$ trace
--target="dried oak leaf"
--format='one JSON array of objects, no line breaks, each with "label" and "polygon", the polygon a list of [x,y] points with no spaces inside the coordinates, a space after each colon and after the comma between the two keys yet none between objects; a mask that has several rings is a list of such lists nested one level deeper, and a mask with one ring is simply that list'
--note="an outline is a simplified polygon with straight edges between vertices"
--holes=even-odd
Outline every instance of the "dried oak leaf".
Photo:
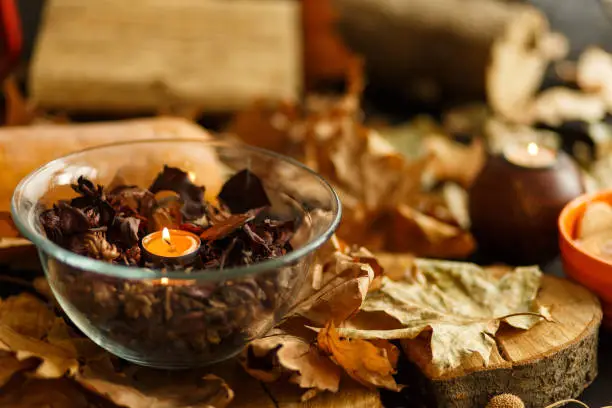
[{"label": "dried oak leaf", "polygon": [[77,374],[74,379],[85,388],[102,396],[120,406],[132,408],[223,408],[229,405],[233,397],[234,393],[222,379],[212,374],[200,375],[194,375],[190,373],[184,373],[180,376],[169,377],[162,372],[146,369],[138,369],[131,375],[115,371],[110,363],[105,360],[100,360],[83,366]]},{"label": "dried oak leaf", "polygon": [[393,377],[399,356],[399,349],[384,339],[372,341],[342,337],[336,330],[335,325],[331,322],[318,332],[317,342],[320,349],[331,356],[332,360],[346,371],[348,375],[363,385],[370,387],[380,387],[395,391],[401,390],[400,386],[396,383]]},{"label": "dried oak leaf", "polygon": [[[548,315],[548,311],[537,304],[536,297],[540,284],[541,273],[538,267],[519,267],[497,279],[494,274],[474,264],[458,262],[417,259],[414,268],[405,272],[403,279],[397,281],[384,276],[381,290],[369,294],[361,309],[363,314],[373,313],[373,318],[380,313],[394,318],[395,322],[391,327],[363,330],[351,328],[339,329],[341,335],[353,338],[396,339],[412,339],[424,332],[431,332],[432,364],[440,372],[459,366],[463,360],[475,353],[480,354],[486,366],[495,343],[494,337],[502,321],[517,328],[528,329]],[[377,326],[374,319],[371,324]]]},{"label": "dried oak leaf", "polygon": [[289,375],[289,381],[296,384],[302,388],[334,392],[338,392],[341,375],[341,370],[325,355],[320,352],[313,344],[314,337],[311,332],[304,336],[296,336],[279,329],[276,329],[264,337],[252,341],[240,357],[240,362],[248,373],[259,380],[266,382],[274,382],[284,375]]},{"label": "dried oak leaf", "polygon": [[411,252],[419,256],[447,258],[463,258],[473,253],[476,247],[475,240],[469,232],[458,227],[441,221],[433,217],[424,214],[406,205],[399,205],[394,213],[394,218],[391,225],[387,242],[387,249],[396,252]]}]

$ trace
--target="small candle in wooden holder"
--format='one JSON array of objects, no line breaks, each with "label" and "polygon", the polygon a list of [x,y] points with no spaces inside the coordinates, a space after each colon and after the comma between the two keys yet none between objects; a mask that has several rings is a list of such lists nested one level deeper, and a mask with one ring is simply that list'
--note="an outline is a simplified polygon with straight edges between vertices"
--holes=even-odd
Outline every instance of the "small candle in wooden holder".
[{"label": "small candle in wooden holder", "polygon": [[555,164],[557,152],[549,148],[540,146],[534,142],[524,144],[518,143],[510,144],[503,152],[505,159],[511,163],[521,167],[534,168],[544,168],[553,166]]},{"label": "small candle in wooden holder", "polygon": [[512,264],[540,264],[550,260],[558,253],[557,232],[557,217],[565,204],[585,191],[581,175],[574,161],[565,153],[534,142],[518,142],[508,144],[501,154],[491,155],[470,189],[470,199],[469,208],[473,232],[478,244],[479,252],[493,261],[502,261]]},{"label": "small candle in wooden holder", "polygon": [[191,262],[196,258],[200,244],[200,238],[196,235],[187,231],[163,228],[163,230],[154,232],[146,236],[142,240],[142,246],[149,258],[156,263],[185,265]]}]

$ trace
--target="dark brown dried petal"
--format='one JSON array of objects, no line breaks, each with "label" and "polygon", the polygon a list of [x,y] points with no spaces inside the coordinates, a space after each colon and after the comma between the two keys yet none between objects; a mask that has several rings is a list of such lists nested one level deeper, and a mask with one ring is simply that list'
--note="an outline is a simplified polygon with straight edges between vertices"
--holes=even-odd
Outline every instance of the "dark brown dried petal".
[{"label": "dark brown dried petal", "polygon": [[235,174],[224,184],[218,197],[230,210],[233,214],[241,213],[258,208],[270,206],[271,203],[264,188],[263,184],[259,177],[247,169],[245,169]]},{"label": "dark brown dried petal", "polygon": [[41,223],[45,231],[47,238],[59,245],[62,241],[62,237],[63,237],[60,225],[60,219],[55,209],[50,209],[42,212],[39,217]]},{"label": "dark brown dried petal", "polygon": [[125,248],[128,248],[133,246],[139,242],[139,238],[138,233],[139,231],[140,219],[132,217],[115,217],[111,225],[108,230],[107,237],[111,242],[118,244]]},{"label": "dark brown dried petal", "polygon": [[169,190],[178,193],[183,201],[183,215],[188,219],[199,218],[205,213],[204,202],[204,187],[193,184],[189,178],[189,174],[175,167],[164,166],[163,171],[157,177],[148,190],[154,194],[163,190]]},{"label": "dark brown dried petal", "polygon": [[59,225],[63,234],[67,235],[85,232],[90,228],[90,223],[88,218],[83,211],[66,203],[61,202],[54,208],[59,218]]}]

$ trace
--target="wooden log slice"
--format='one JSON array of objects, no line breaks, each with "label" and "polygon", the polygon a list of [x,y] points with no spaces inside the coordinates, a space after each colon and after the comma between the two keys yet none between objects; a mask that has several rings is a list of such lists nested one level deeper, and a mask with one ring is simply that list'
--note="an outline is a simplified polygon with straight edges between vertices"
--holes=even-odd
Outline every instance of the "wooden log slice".
[{"label": "wooden log slice", "polygon": [[459,368],[439,374],[431,363],[431,352],[428,339],[405,340],[401,343],[409,359],[415,363],[422,373],[420,386],[428,401],[428,406],[461,408],[484,407],[490,398],[501,393],[512,393],[522,398],[527,407],[543,407],[560,400],[577,397],[597,376],[597,357],[598,331],[602,317],[602,312],[598,299],[586,289],[567,280],[544,275],[538,299],[540,303],[549,307],[555,322],[541,322],[527,332],[502,326],[497,336],[497,349],[493,351],[489,365],[485,367],[482,359],[476,355]]}]

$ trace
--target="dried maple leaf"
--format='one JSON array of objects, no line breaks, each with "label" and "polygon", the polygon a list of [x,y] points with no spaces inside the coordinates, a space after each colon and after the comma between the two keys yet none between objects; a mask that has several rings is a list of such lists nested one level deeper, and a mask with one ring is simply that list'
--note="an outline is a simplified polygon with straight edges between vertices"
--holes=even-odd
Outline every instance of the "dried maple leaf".
[{"label": "dried maple leaf", "polygon": [[384,276],[382,287],[379,291],[369,294],[362,308],[362,313],[386,314],[397,321],[392,327],[381,327],[377,330],[340,329],[341,334],[352,338],[401,339],[413,339],[423,332],[431,330],[431,346],[433,367],[442,372],[460,365],[463,360],[475,353],[479,354],[487,365],[494,344],[494,337],[502,321],[521,329],[529,329],[543,317],[547,316],[547,311],[537,305],[535,300],[540,284],[541,273],[538,267],[522,267],[516,268],[499,279],[479,266],[469,263],[418,259],[415,263],[416,267],[404,274],[404,279],[395,281]]},{"label": "dried maple leaf", "polygon": [[433,217],[424,214],[406,205],[400,205],[395,212],[393,221],[390,229],[386,247],[389,251],[400,252],[410,252],[419,256],[447,258],[462,258],[471,254],[475,249],[475,240],[469,232],[458,227],[441,221]]},{"label": "dried maple leaf", "polygon": [[318,332],[317,341],[320,349],[330,355],[334,362],[343,368],[347,374],[360,383],[369,387],[381,387],[396,391],[401,389],[394,380],[393,376],[399,355],[398,349],[387,341],[381,339],[371,342],[366,340],[345,338],[339,335],[335,328],[334,324],[331,322]]},{"label": "dried maple leaf", "polygon": [[88,390],[103,396],[117,405],[132,408],[182,408],[186,407],[195,408],[223,408],[229,405],[234,396],[233,392],[222,379],[211,374],[203,375],[185,372],[180,376],[170,377],[162,374],[158,371],[141,368],[136,368],[132,375],[128,375],[116,372],[107,360],[100,360],[86,365],[80,369],[79,373],[75,376],[75,380]]},{"label": "dried maple leaf", "polygon": [[341,375],[341,369],[336,365],[325,355],[320,352],[313,344],[314,336],[312,332],[302,336],[290,334],[280,329],[276,329],[265,337],[252,341],[240,358],[242,365],[249,374],[258,379],[265,382],[277,381],[283,375],[289,375],[289,381],[296,384],[302,388],[323,391],[338,392]]}]

